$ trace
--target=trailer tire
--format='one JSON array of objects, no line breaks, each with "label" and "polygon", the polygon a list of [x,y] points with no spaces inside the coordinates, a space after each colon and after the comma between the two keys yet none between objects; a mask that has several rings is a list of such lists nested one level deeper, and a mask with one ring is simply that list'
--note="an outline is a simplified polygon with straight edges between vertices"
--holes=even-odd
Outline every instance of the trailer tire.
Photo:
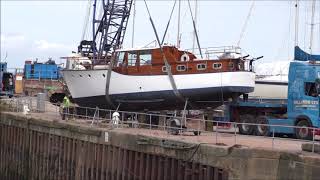
[{"label": "trailer tire", "polygon": [[177,128],[180,128],[179,123],[178,125],[179,120],[177,119],[171,119],[167,120],[169,121],[168,123],[169,127],[168,129],[168,133],[174,135],[178,135],[179,133],[179,129]]},{"label": "trailer tire", "polygon": [[[240,134],[248,135],[252,135],[254,131],[254,127],[253,125],[239,124],[238,126]],[[253,123],[254,119],[254,116],[252,115],[241,115],[240,118],[240,123]]]},{"label": "trailer tire", "polygon": [[259,125],[255,126],[255,129],[256,135],[261,136],[269,136],[270,134],[270,126],[268,125],[268,121],[266,117],[264,116],[259,116],[257,120],[257,123],[262,125]]},{"label": "trailer tire", "polygon": [[195,131],[193,132],[195,136],[199,136],[201,133],[201,131]]},{"label": "trailer tire", "polygon": [[301,127],[306,127],[306,128],[299,128],[295,128],[295,137],[298,139],[312,140],[313,136],[312,138],[312,131],[308,129],[307,128],[307,127],[312,127],[311,126],[311,125],[308,120],[302,119],[297,122],[296,126]]}]

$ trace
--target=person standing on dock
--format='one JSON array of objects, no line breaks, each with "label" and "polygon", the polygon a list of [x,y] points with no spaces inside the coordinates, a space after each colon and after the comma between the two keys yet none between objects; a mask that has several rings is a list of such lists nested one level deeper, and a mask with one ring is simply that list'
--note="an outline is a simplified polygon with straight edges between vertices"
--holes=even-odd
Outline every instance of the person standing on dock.
[{"label": "person standing on dock", "polygon": [[68,95],[66,95],[63,100],[62,107],[63,105],[62,109],[63,107],[62,120],[65,120],[67,115],[69,114],[70,103],[70,99],[69,99]]}]

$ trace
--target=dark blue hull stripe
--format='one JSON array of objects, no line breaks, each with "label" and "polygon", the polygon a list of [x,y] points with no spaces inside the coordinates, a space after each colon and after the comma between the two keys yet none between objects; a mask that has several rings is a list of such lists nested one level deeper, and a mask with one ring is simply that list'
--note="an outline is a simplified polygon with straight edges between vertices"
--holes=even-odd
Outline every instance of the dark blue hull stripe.
[{"label": "dark blue hull stripe", "polygon": [[[157,92],[131,93],[125,94],[110,95],[111,101],[117,106],[120,102],[120,110],[129,110],[133,111],[148,110],[166,110],[183,109],[184,103],[180,99],[176,97],[173,91],[159,91]],[[198,108],[200,109],[210,107],[214,108],[222,105],[222,102],[232,97],[235,93],[239,93],[239,94],[252,92],[255,89],[252,87],[218,87],[214,88],[204,88],[198,89],[178,90],[184,97],[188,98],[188,100],[192,106],[197,106],[191,108]],[[108,104],[104,95],[97,96],[78,98],[74,98],[74,100],[78,105],[88,107],[97,107],[107,109],[112,109],[112,107]]]}]

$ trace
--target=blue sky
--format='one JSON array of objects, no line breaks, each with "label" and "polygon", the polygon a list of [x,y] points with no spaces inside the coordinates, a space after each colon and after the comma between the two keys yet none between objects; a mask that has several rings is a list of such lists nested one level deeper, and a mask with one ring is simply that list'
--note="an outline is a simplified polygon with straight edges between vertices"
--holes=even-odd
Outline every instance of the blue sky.
[{"label": "blue sky", "polygon": [[[6,53],[8,54],[7,60],[10,67],[22,67],[25,60],[39,58],[39,61],[46,61],[48,57],[52,57],[58,62],[64,62],[59,57],[65,56],[76,50],[81,38],[83,32],[84,22],[88,1],[85,0],[81,1],[1,1],[1,59],[3,60]],[[295,14],[294,1],[256,1],[244,35],[240,45],[248,54],[255,56],[262,56],[266,57],[260,62],[280,61],[292,59],[293,48],[294,44],[294,20]],[[229,45],[236,45],[240,35],[242,27],[249,12],[252,1],[204,1],[198,0],[198,29],[200,41],[202,47],[211,47]],[[137,47],[146,45],[155,39],[147,14],[143,1],[138,0],[136,8],[135,40],[134,43]],[[147,1],[160,36],[162,36],[169,17],[172,6],[174,1]],[[311,12],[311,1],[302,1],[300,6],[299,27],[299,46],[308,50],[310,32]],[[181,29],[182,37],[182,48],[192,48],[192,23],[186,0],[182,2],[182,11],[181,15],[182,25]],[[319,26],[320,20],[320,3],[317,2],[316,9],[313,52],[320,52],[320,30]],[[177,9],[176,7],[166,40],[168,43],[175,44],[177,33]],[[132,17],[131,15],[125,39],[124,47],[131,47],[132,25]]]}]

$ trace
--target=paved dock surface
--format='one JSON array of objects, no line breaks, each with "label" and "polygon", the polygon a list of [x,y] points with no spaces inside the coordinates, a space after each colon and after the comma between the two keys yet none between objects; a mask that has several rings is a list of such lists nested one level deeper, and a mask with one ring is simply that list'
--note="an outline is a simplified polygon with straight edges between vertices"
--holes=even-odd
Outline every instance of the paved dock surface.
[{"label": "paved dock surface", "polygon": [[[157,128],[150,129],[147,125],[146,128],[130,128],[127,126],[123,126],[113,130],[116,131],[137,135],[143,135],[148,136],[182,141],[186,142],[206,144],[210,144],[223,147],[223,146],[228,147],[236,145],[240,145],[246,148],[250,148],[270,150],[289,152],[296,153],[301,153],[305,155],[310,156],[320,157],[320,155],[312,153],[302,151],[301,145],[307,142],[301,140],[285,138],[275,137],[249,136],[237,134],[235,136],[234,132],[201,132],[202,135],[196,136],[191,132],[184,132],[178,135],[171,135],[165,130]],[[62,120],[60,115],[58,113],[59,107],[52,105],[45,107],[50,111],[42,113],[37,113],[33,112],[28,115],[24,115],[20,112],[7,112],[10,114],[19,116],[23,117],[24,116],[31,118],[40,119],[48,121],[53,121],[75,125],[79,126],[83,126],[97,128],[103,128],[110,129],[110,125],[106,123],[91,124],[93,120],[75,118],[71,117],[66,121]],[[320,144],[319,141],[315,141],[314,144]]]}]

